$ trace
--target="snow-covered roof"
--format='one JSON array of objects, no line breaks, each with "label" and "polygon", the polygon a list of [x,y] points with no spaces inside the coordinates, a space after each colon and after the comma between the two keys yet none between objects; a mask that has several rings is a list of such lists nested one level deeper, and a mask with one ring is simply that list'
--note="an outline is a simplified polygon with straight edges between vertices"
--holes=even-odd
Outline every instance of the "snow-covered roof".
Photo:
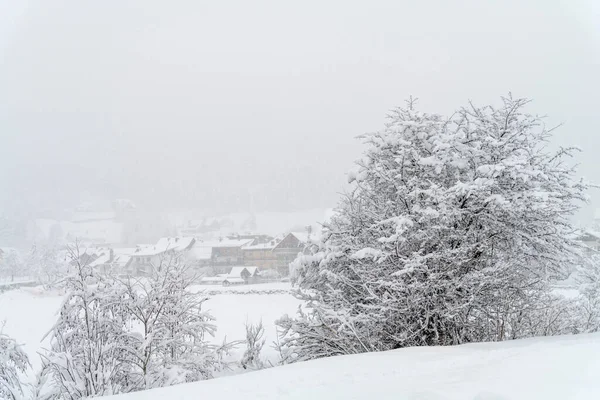
[{"label": "snow-covered roof", "polygon": [[114,254],[117,255],[132,255],[135,253],[136,249],[137,248],[113,248]]},{"label": "snow-covered roof", "polygon": [[195,239],[192,237],[174,237],[172,238],[163,238],[159,239],[155,245],[139,245],[136,249],[131,255],[138,256],[152,256],[161,254],[171,250],[177,252],[182,251],[186,249],[194,243]]},{"label": "snow-covered roof", "polygon": [[223,282],[236,283],[245,283],[244,279],[243,278],[233,277],[228,277],[224,279]]},{"label": "snow-covered roof", "polygon": [[290,234],[296,237],[299,241],[303,243],[307,243],[309,239],[309,236],[307,232],[290,232]]},{"label": "snow-covered roof", "polygon": [[205,241],[200,241],[196,243],[200,247],[222,248],[227,247],[241,247],[249,244],[253,242],[253,239],[223,239],[225,240]]},{"label": "snow-covered roof", "polygon": [[271,242],[252,245],[246,245],[241,248],[244,250],[272,250],[276,245],[276,241],[269,241]]},{"label": "snow-covered roof", "polygon": [[576,240],[596,240],[600,241],[600,232],[593,230],[589,229],[585,229],[584,231],[579,232],[577,236],[576,235]]},{"label": "snow-covered roof", "polygon": [[135,256],[153,256],[161,254],[165,252],[167,250],[164,248],[159,248],[155,245],[141,245],[136,248],[136,251],[132,254]]},{"label": "snow-covered roof", "polygon": [[242,278],[242,274],[245,269],[251,276],[252,276],[256,275],[258,271],[257,267],[250,266],[246,267],[247,266],[242,266],[240,267],[233,267],[228,275],[228,278]]},{"label": "snow-covered roof", "polygon": [[322,231],[314,229],[309,235],[308,232],[290,232],[290,234],[297,238],[302,243],[306,244],[310,242],[314,242],[318,240],[321,236],[321,232]]},{"label": "snow-covered roof", "polygon": [[194,237],[164,237],[159,239],[156,245],[157,248],[161,248],[165,251],[167,250],[182,251],[186,249],[195,242]]},{"label": "snow-covered roof", "polygon": [[119,255],[115,255],[113,261],[111,262],[119,267],[124,267],[129,263],[133,256],[121,254]]},{"label": "snow-covered roof", "polygon": [[586,230],[585,233],[589,235],[594,237],[596,239],[600,240],[600,232],[593,230]]},{"label": "snow-covered roof", "polygon": [[90,266],[93,267],[106,264],[110,262],[110,252],[105,252],[107,253],[103,253],[96,258],[95,260],[90,263]]},{"label": "snow-covered roof", "polygon": [[211,259],[212,255],[212,247],[198,245],[200,244],[197,241],[192,247],[189,251],[187,255],[187,257],[191,260],[207,260]]}]

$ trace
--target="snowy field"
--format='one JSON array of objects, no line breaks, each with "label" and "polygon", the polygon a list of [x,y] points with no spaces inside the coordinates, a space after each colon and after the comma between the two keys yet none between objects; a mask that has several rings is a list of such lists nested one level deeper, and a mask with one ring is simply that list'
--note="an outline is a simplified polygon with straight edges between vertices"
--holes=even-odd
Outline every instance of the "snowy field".
[{"label": "snowy field", "polygon": [[212,398],[222,400],[256,399],[267,400],[332,400],[336,399],[403,400],[585,400],[600,399],[600,334],[529,339],[498,343],[474,344],[450,347],[411,348],[381,353],[373,353],[324,359],[207,381],[111,397],[110,400],[190,400]]},{"label": "snowy field", "polygon": [[[208,381],[112,397],[116,400],[155,400],[167,398],[177,400],[215,397],[223,400],[236,399],[329,399],[488,400],[525,399],[529,400],[600,399],[600,334],[587,335],[532,339],[500,343],[476,344],[452,347],[411,348],[382,353],[375,353],[326,359],[233,376],[222,377]],[[290,284],[276,283],[270,284],[228,287],[214,286],[195,286],[192,290],[203,290],[214,293],[205,305],[217,319],[218,332],[214,340],[219,343],[226,337],[228,341],[245,339],[245,321],[256,323],[261,320],[265,324],[267,343],[263,354],[267,359],[276,360],[278,355],[270,345],[276,338],[275,320],[285,313],[294,313],[300,302],[287,293]],[[38,287],[27,287],[0,294],[0,321],[6,321],[4,330],[22,343],[32,362],[35,372],[41,364],[36,353],[45,345],[40,340],[53,324],[62,300],[60,293],[45,291]],[[239,348],[234,355],[238,360],[244,348]]]},{"label": "snowy field", "polygon": [[[277,354],[271,345],[276,339],[275,321],[285,313],[294,314],[300,302],[288,293],[290,286],[288,282],[256,285],[227,287],[217,286],[195,286],[193,290],[203,290],[212,293],[204,306],[216,319],[217,333],[213,341],[220,344],[225,338],[229,341],[241,340],[245,338],[245,321],[253,323],[264,322],[266,343],[263,352],[264,358],[275,362]],[[37,372],[41,365],[37,352],[48,344],[40,341],[56,320],[57,313],[62,301],[62,295],[57,292],[48,292],[39,287],[25,287],[0,294],[0,324],[5,321],[4,332],[10,335],[23,345],[32,363],[33,371]],[[237,359],[241,358],[244,348],[240,347],[231,355]]]}]

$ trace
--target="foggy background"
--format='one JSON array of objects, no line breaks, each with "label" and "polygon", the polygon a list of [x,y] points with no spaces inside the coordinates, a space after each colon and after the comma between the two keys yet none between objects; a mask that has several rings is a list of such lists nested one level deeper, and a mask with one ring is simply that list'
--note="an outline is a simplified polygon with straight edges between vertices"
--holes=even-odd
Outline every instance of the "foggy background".
[{"label": "foggy background", "polygon": [[[549,124],[564,123],[553,145],[579,145],[584,151],[579,157],[581,176],[600,182],[598,163],[600,86],[600,5],[595,0],[557,1],[312,1],[292,2],[272,1],[20,1],[0,0],[0,214],[47,216],[82,202],[128,198],[149,208],[202,208],[214,213],[231,212],[289,211],[334,206],[346,182],[345,174],[363,149],[354,136],[382,128],[386,112],[411,95],[418,97],[422,111],[447,113],[470,100],[480,104],[498,102],[501,95],[533,98],[530,112],[550,115]],[[600,204],[598,193],[592,193],[592,203],[580,216],[586,220]]]}]

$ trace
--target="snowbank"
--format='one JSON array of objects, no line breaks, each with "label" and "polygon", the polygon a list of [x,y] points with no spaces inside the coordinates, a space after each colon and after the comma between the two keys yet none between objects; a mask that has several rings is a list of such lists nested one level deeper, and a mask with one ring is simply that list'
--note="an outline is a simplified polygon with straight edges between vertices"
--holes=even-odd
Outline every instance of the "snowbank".
[{"label": "snowbank", "polygon": [[410,348],[390,352],[365,354],[325,359],[201,382],[112,397],[111,400],[182,400],[204,398],[224,400],[255,399],[272,400],[312,399],[431,400],[451,399],[470,400],[499,400],[514,399],[533,400],[600,399],[600,334],[574,336],[530,339],[499,343],[476,344],[450,347]]}]

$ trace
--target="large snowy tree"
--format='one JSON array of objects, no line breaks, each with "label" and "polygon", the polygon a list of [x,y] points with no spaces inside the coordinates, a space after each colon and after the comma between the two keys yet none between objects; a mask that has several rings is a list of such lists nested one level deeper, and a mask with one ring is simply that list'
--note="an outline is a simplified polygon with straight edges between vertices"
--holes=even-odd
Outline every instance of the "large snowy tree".
[{"label": "large snowy tree", "polygon": [[369,148],[349,176],[354,188],[339,203],[336,214],[325,228],[326,235],[313,254],[301,256],[293,263],[293,272],[300,288],[299,295],[309,301],[307,311],[300,310],[296,318],[284,317],[279,321],[283,336],[282,346],[291,361],[332,355],[381,350],[417,345],[446,345],[477,341],[501,340],[540,333],[541,325],[538,316],[552,306],[549,285],[577,255],[569,238],[572,230],[569,220],[585,197],[587,185],[576,179],[571,159],[574,149],[560,149],[552,153],[547,148],[551,133],[540,118],[522,113],[527,101],[507,97],[499,108],[468,106],[459,110],[449,118],[418,112],[413,101],[391,113],[383,130],[363,137]]}]

